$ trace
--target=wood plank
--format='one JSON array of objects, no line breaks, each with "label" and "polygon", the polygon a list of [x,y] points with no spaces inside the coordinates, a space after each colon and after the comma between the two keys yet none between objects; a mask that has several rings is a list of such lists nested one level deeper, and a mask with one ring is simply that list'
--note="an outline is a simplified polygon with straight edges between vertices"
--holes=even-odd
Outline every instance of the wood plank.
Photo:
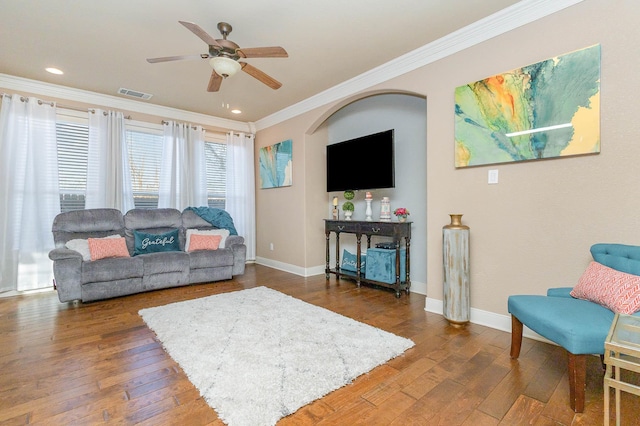
[{"label": "wood plank", "polygon": [[[602,368],[598,357],[588,357],[585,412],[577,416],[568,406],[569,395],[566,354],[558,347],[524,338],[519,360],[509,358],[510,334],[474,324],[461,329],[453,328],[439,315],[424,311],[425,297],[414,293],[396,300],[393,292],[365,287],[357,288],[353,282],[333,278],[327,283],[323,275],[305,278],[257,265],[247,265],[245,274],[228,281],[188,286],[84,304],[58,302],[55,292],[0,298],[0,424],[95,424],[107,422],[117,424],[194,424],[223,425],[214,410],[207,405],[181,369],[166,353],[138,314],[139,309],[264,285],[316,305],[411,339],[417,344],[400,356],[358,378],[354,382],[304,407],[280,421],[278,425],[354,424],[375,424],[411,425],[440,424],[485,425],[529,423],[540,425],[562,424],[601,425],[603,412]],[[640,416],[640,400],[632,395],[622,394],[623,425],[633,425]],[[629,378],[640,385],[640,374]]]}]

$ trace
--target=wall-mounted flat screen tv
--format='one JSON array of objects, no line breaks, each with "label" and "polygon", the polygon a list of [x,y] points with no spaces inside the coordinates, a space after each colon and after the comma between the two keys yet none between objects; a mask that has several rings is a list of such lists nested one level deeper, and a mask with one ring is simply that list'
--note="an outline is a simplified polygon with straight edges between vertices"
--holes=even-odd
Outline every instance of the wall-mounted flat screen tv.
[{"label": "wall-mounted flat screen tv", "polygon": [[326,148],[327,170],[327,192],[354,190],[395,188],[394,147],[394,129],[385,131],[329,145]]}]

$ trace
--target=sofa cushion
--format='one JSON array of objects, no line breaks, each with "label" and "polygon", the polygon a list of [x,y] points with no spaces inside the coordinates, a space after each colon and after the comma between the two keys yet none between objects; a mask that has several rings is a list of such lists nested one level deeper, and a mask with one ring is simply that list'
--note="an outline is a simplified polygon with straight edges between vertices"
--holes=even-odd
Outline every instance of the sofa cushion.
[{"label": "sofa cushion", "polygon": [[172,251],[180,251],[179,234],[179,229],[175,229],[168,232],[159,234],[141,232],[137,231],[133,231],[134,239],[134,256],[144,254]]},{"label": "sofa cushion", "polygon": [[228,248],[212,251],[208,250],[192,252],[188,254],[189,258],[189,264],[191,269],[208,268],[223,266],[232,266],[234,262],[233,251]]},{"label": "sofa cushion", "polygon": [[604,342],[608,333],[614,317],[613,312],[597,304],[585,300],[562,297],[550,297],[539,295],[517,295],[508,297],[508,311],[533,331],[563,347],[573,354],[604,354]]},{"label": "sofa cushion", "polygon": [[182,220],[180,211],[169,208],[164,208],[160,209],[133,209],[128,211],[124,216],[124,223],[126,228],[132,230],[138,230],[148,228],[178,228],[182,226]]},{"label": "sofa cushion", "polygon": [[146,254],[135,257],[142,259],[144,266],[144,275],[146,276],[163,273],[189,271],[189,256],[187,253],[180,251],[172,251],[170,252],[162,252]]},{"label": "sofa cushion", "polygon": [[56,247],[61,248],[67,241],[75,239],[86,239],[90,237],[97,238],[104,237],[115,234],[124,235],[124,222],[122,214],[119,210],[103,208],[101,209],[75,210],[58,214],[55,218],[52,226],[52,230]]},{"label": "sofa cushion", "polygon": [[613,269],[596,262],[591,262],[581,277],[578,283],[571,292],[572,296],[577,298],[591,301],[599,304],[615,312],[631,315],[640,309],[640,276],[626,273]]},{"label": "sofa cushion", "polygon": [[115,281],[125,279],[142,277],[144,270],[142,260],[128,257],[129,258],[110,258],[89,262],[82,262],[82,275],[81,280],[82,284],[96,282]]}]

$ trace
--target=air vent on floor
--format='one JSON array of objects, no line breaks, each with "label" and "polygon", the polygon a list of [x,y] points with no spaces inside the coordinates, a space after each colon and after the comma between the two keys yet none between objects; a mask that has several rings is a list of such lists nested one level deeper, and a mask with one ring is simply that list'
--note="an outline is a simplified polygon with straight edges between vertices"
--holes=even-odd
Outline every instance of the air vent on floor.
[{"label": "air vent on floor", "polygon": [[118,95],[119,94],[132,97],[139,99],[145,100],[149,100],[153,95],[124,88],[120,88],[118,91]]}]

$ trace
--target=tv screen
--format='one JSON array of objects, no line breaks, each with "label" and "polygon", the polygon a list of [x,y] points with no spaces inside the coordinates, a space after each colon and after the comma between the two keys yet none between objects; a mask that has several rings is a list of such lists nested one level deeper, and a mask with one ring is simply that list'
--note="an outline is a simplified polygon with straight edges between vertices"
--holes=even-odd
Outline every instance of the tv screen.
[{"label": "tv screen", "polygon": [[394,150],[394,129],[385,131],[329,145],[326,146],[327,170],[327,192],[354,190],[391,188],[395,187]]}]

